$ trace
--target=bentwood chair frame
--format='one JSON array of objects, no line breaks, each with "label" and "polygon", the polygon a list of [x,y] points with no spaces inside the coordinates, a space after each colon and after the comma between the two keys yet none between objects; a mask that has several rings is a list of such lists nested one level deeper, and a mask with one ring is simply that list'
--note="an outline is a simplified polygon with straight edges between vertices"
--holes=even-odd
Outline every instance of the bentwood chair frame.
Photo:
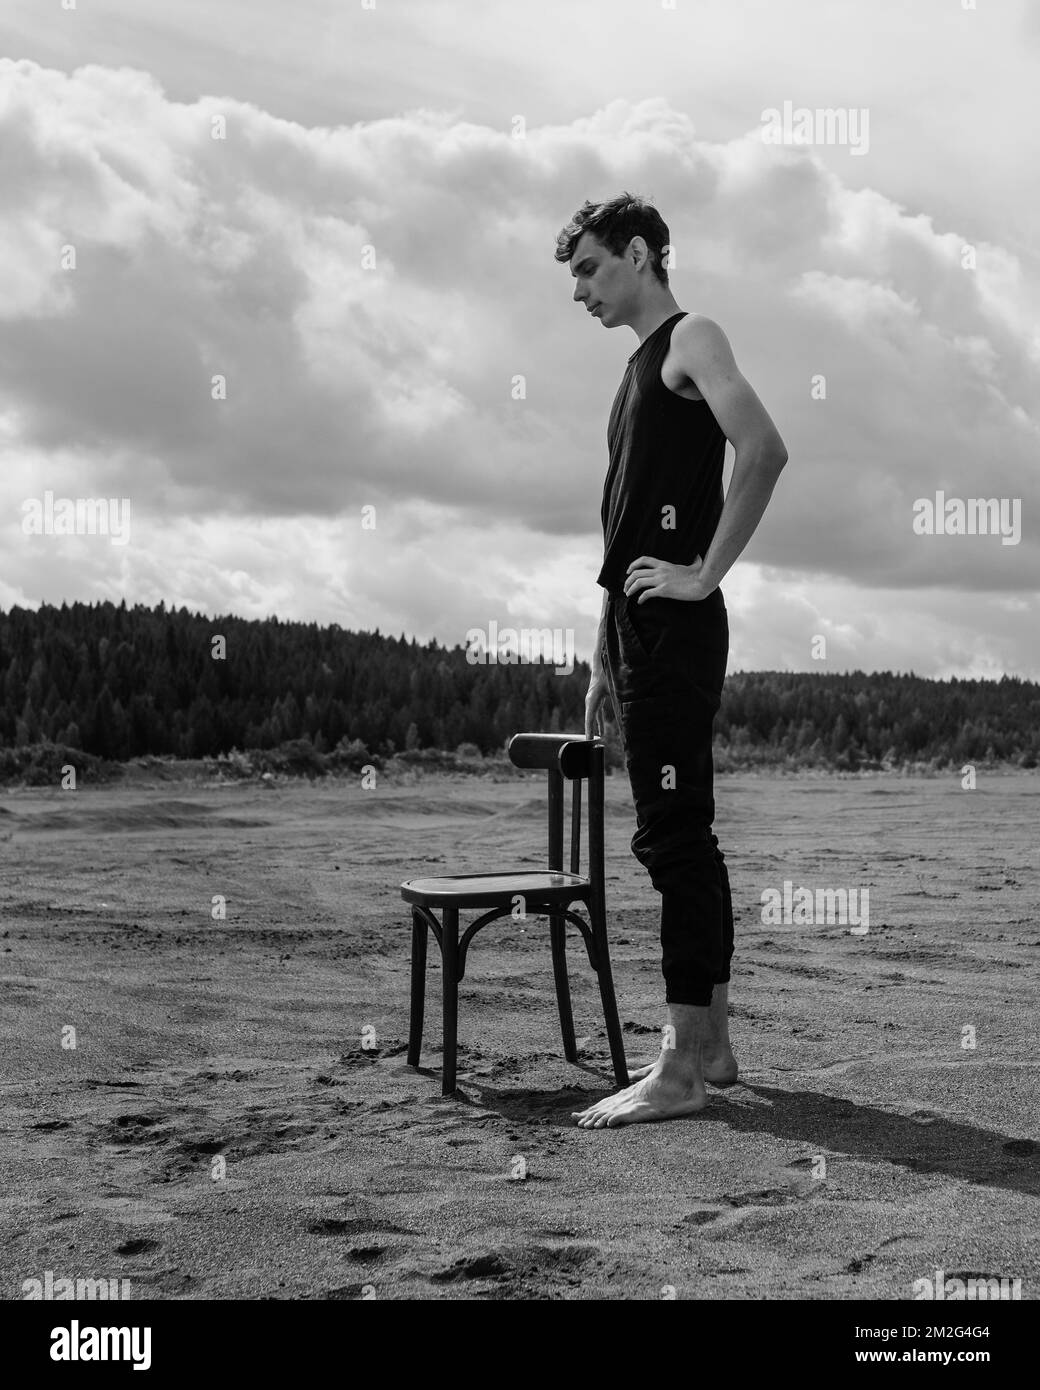
[{"label": "bentwood chair frame", "polygon": [[[432,931],[440,948],[442,963],[443,1029],[442,1093],[448,1095],[456,1091],[458,1002],[458,987],[465,974],[467,952],[476,934],[495,919],[512,916],[517,896],[522,900],[524,918],[548,916],[555,985],[565,1059],[578,1061],[566,958],[566,922],[572,923],[580,931],[592,969],[596,972],[615,1079],[620,1087],[629,1081],[611,969],[606,926],[604,859],[604,747],[601,741],[574,734],[519,733],[510,739],[507,752],[516,767],[547,770],[548,792],[548,858],[546,868],[408,880],[401,885],[402,897],[412,905],[411,1005],[407,1061],[412,1067],[419,1064],[423,1033],[428,932]],[[582,792],[582,782],[588,781],[588,874],[579,875]],[[572,782],[570,872],[564,872],[564,780]],[[459,935],[459,911],[464,908],[486,908],[485,912]],[[589,921],[571,910],[573,905],[585,905]]]}]

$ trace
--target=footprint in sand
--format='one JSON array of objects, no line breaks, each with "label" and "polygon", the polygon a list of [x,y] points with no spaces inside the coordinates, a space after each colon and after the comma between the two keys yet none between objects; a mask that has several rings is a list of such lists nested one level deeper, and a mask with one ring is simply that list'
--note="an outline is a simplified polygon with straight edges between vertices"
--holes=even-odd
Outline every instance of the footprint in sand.
[{"label": "footprint in sand", "polygon": [[480,1252],[457,1259],[449,1266],[428,1276],[432,1283],[449,1283],[464,1280],[487,1279],[497,1281],[508,1279],[534,1283],[541,1287],[551,1282],[571,1284],[580,1283],[582,1267],[600,1256],[600,1248],[572,1245],[559,1247],[531,1246],[515,1249]]},{"label": "footprint in sand", "polygon": [[493,1253],[485,1253],[457,1259],[452,1265],[429,1276],[432,1283],[445,1283],[468,1279],[498,1279],[512,1275],[514,1271],[513,1266],[500,1255]]},{"label": "footprint in sand", "polygon": [[1004,1151],[1017,1157],[1025,1157],[1035,1155],[1040,1148],[1036,1141],[1028,1139],[1015,1139],[1005,1142],[1002,1146]]},{"label": "footprint in sand", "polygon": [[136,1238],[125,1242],[117,1247],[115,1253],[125,1256],[130,1256],[147,1253],[159,1249],[162,1243],[158,1240],[146,1238]]},{"label": "footprint in sand", "polygon": [[682,1224],[694,1226],[706,1225],[743,1209],[778,1207],[795,1204],[805,1199],[812,1192],[814,1181],[805,1175],[807,1169],[811,1169],[815,1162],[813,1157],[800,1157],[785,1165],[785,1185],[765,1187],[732,1194],[724,1194],[719,1202],[705,1202],[682,1218]]},{"label": "footprint in sand", "polygon": [[723,1213],[723,1208],[703,1208],[693,1211],[683,1218],[681,1223],[696,1226],[708,1224],[718,1219]]},{"label": "footprint in sand", "polygon": [[390,1222],[357,1218],[326,1218],[311,1223],[306,1229],[311,1234],[323,1236],[377,1234],[418,1235],[417,1231],[399,1227]]},{"label": "footprint in sand", "polygon": [[159,1118],[143,1114],[127,1114],[118,1116],[101,1128],[102,1137],[117,1145],[143,1144],[160,1142],[168,1136],[169,1131],[159,1127]]},{"label": "footprint in sand", "polygon": [[733,1208],[766,1206],[773,1207],[796,1203],[799,1199],[799,1194],[787,1188],[768,1188],[733,1195],[725,1194],[723,1199],[728,1206]]},{"label": "footprint in sand", "polygon": [[366,1264],[377,1263],[385,1259],[389,1248],[382,1246],[371,1246],[369,1247],[354,1247],[347,1251],[346,1258],[352,1262]]},{"label": "footprint in sand", "polygon": [[214,1155],[221,1152],[227,1145],[227,1141],[220,1139],[201,1139],[193,1141],[186,1141],[180,1147],[180,1152],[186,1157]]}]

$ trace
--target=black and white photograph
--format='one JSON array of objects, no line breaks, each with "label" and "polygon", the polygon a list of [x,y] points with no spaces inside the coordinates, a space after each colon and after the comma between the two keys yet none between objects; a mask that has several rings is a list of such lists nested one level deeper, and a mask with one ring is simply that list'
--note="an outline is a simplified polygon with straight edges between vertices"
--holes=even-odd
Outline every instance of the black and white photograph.
[{"label": "black and white photograph", "polygon": [[[1040,540],[1040,195],[1036,181],[1040,3],[1004,0],[5,0],[0,18],[0,1292],[5,1325],[40,1368],[101,1361],[156,1373],[233,1364],[182,1361],[199,1318],[243,1319],[262,1370],[264,1337],[332,1301],[350,1339],[394,1302],[708,1302],[719,1333],[772,1369],[777,1327],[791,1372],[899,1362],[1012,1364],[1017,1312],[1040,1289]],[[325,1353],[302,1338],[300,1369],[316,1372]]]}]

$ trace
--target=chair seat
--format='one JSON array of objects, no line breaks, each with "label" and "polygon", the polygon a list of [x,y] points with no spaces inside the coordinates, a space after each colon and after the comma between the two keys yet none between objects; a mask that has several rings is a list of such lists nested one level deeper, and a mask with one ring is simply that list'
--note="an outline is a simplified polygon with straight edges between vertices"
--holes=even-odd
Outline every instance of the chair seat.
[{"label": "chair seat", "polygon": [[484,906],[489,907],[509,905],[517,895],[523,895],[526,905],[543,902],[556,906],[565,906],[571,901],[588,893],[590,885],[588,877],[562,871],[544,870],[520,870],[491,874],[472,874],[412,879],[401,884],[402,897],[409,902],[421,905],[444,904],[455,906]]}]

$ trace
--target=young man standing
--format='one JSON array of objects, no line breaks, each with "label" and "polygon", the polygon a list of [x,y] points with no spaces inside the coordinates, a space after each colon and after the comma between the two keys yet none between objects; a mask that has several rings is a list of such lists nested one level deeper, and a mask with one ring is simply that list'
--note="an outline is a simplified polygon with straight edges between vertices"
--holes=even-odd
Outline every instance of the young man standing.
[{"label": "young man standing", "polygon": [[[576,1115],[579,1127],[595,1128],[666,1119],[698,1112],[707,1102],[705,1083],[732,1085],[738,1074],[728,1035],[728,986],[733,945],[733,919],[726,865],[711,827],[714,819],[712,724],[720,703],[730,644],[727,611],[719,584],[753,535],[789,455],[761,401],[735,364],[727,337],[712,319],[680,310],[669,288],[664,259],[670,233],[659,213],[642,199],[625,193],[599,205],[587,201],[557,236],[556,260],[569,262],[576,282],[573,298],[608,327],[630,326],[639,337],[613,405],[608,426],[609,465],[602,504],[605,552],[597,582],[606,590],[586,704],[586,737],[602,729],[602,708],[609,697],[620,729],[638,821],[631,847],[661,894],[662,962],[671,1027],[657,1062],[629,1073],[633,1084]],[[736,452],[731,484],[724,498],[721,475],[727,438]]]}]

